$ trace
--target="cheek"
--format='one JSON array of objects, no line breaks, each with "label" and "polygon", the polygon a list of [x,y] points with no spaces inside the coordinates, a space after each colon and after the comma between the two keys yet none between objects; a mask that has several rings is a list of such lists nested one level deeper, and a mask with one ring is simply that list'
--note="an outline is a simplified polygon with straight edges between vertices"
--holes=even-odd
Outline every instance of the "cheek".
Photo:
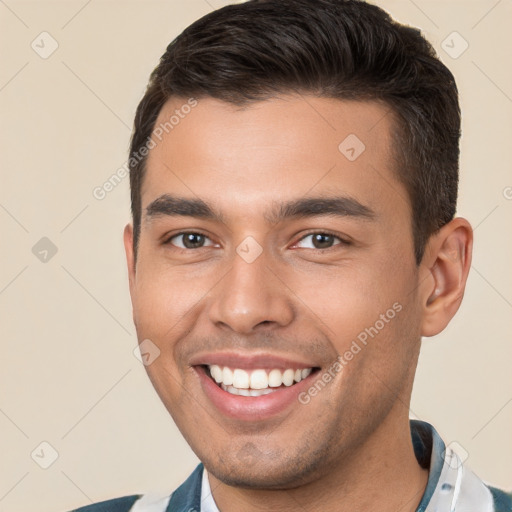
[{"label": "cheek", "polygon": [[338,267],[328,274],[306,275],[296,281],[296,294],[308,308],[303,308],[304,314],[322,330],[338,355],[344,368],[344,382],[347,378],[355,385],[354,379],[363,383],[377,373],[382,381],[390,384],[401,379],[414,358],[419,332],[418,310],[412,290],[414,279],[414,267],[410,264],[405,264],[403,259],[386,256],[363,266],[357,265]]},{"label": "cheek", "polygon": [[374,325],[381,315],[391,310],[388,316],[394,317],[393,305],[404,301],[405,290],[408,290],[410,279],[402,272],[390,266],[373,262],[371,265],[344,265],[326,272],[310,273],[294,277],[293,289],[303,306],[304,314],[315,321],[315,317],[323,323],[329,339],[334,337],[344,339],[353,337],[366,328]]},{"label": "cheek", "polygon": [[187,321],[187,315],[191,314],[203,297],[208,284],[204,279],[192,277],[179,268],[174,268],[169,265],[158,263],[152,264],[148,263],[139,267],[133,302],[134,311],[138,330],[146,336],[159,338],[166,337],[173,338],[173,329],[180,329],[180,324]]}]

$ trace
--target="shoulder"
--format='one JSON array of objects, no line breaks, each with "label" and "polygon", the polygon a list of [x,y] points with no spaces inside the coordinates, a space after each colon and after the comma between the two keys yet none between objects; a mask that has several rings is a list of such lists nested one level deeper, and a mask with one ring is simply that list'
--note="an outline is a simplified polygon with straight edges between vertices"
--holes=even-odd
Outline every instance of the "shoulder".
[{"label": "shoulder", "polygon": [[135,501],[141,497],[140,495],[131,495],[127,496],[113,499],[86,506],[70,511],[71,512],[129,512]]},{"label": "shoulder", "polygon": [[490,490],[493,497],[494,504],[494,508],[495,512],[512,512],[512,492],[507,492],[488,485],[489,490]]},{"label": "shoulder", "polygon": [[[152,504],[151,510],[195,510],[200,511],[201,495],[201,486],[203,471],[203,465],[201,462],[184,483],[169,496],[154,501],[156,497],[149,495],[131,495],[97,503],[71,510],[70,512],[130,512],[146,510],[147,504]],[[158,504],[160,508],[153,508]]]}]

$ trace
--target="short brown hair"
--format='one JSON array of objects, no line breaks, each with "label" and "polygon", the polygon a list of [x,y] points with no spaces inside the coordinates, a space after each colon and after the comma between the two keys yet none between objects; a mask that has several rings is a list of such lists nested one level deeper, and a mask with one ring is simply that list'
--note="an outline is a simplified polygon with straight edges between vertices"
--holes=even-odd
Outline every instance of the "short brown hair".
[{"label": "short brown hair", "polygon": [[395,152],[398,178],[407,189],[412,208],[412,225],[416,262],[420,264],[428,238],[454,217],[457,202],[460,117],[457,89],[453,75],[437,57],[431,45],[418,30],[398,23],[379,7],[360,0],[252,0],[245,3],[227,6],[208,14],[191,25],[170,43],[151,77],[145,94],[137,108],[131,142],[129,163],[135,254],[140,233],[141,211],[141,187],[145,172],[146,158],[136,158],[152,133],[157,118],[164,104],[170,97],[212,97],[237,105],[265,100],[282,93],[308,93],[323,97],[350,100],[379,100],[388,105],[395,118]]}]

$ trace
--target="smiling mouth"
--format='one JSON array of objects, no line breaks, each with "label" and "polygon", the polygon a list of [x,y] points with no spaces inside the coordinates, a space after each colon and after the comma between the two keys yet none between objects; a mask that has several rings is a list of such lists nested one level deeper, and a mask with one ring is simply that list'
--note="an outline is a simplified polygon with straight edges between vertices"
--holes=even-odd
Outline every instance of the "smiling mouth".
[{"label": "smiling mouth", "polygon": [[317,368],[288,369],[284,370],[278,369],[273,369],[267,370],[263,369],[247,370],[216,365],[205,365],[205,372],[217,385],[225,391],[233,395],[247,396],[256,397],[273,393],[283,388],[290,387],[300,382],[305,379],[313,372],[317,370]]}]

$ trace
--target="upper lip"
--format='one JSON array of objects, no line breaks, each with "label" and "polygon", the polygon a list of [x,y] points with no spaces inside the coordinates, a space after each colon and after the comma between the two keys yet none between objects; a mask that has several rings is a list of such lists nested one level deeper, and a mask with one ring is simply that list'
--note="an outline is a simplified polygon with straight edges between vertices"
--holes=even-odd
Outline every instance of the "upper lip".
[{"label": "upper lip", "polygon": [[199,354],[191,358],[190,363],[191,366],[205,365],[217,365],[223,367],[237,368],[246,370],[265,369],[299,369],[314,368],[318,366],[309,361],[267,353],[252,353],[254,354],[231,352],[214,352],[210,353]]}]

